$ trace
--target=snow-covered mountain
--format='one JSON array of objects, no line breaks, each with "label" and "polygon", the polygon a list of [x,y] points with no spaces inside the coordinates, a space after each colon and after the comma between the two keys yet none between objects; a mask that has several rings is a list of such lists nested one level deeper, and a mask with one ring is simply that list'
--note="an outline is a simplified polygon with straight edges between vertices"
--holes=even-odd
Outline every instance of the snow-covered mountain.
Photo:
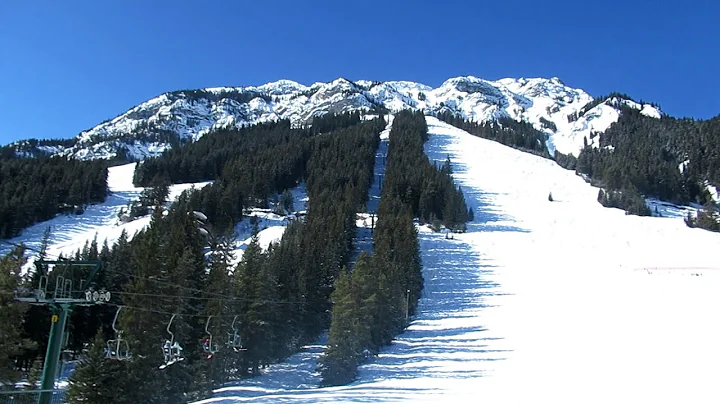
[{"label": "snow-covered mountain", "polygon": [[350,111],[376,112],[389,110],[420,109],[429,114],[448,111],[479,122],[507,118],[526,121],[547,134],[548,149],[577,155],[585,137],[591,138],[591,132],[602,132],[619,118],[621,104],[640,109],[645,114],[660,118],[660,112],[650,104],[642,105],[626,99],[610,98],[590,108],[586,108],[594,99],[584,91],[568,87],[557,78],[508,78],[494,81],[468,76],[451,78],[435,89],[420,83],[404,81],[351,81],[341,78],[328,83],[315,83],[309,87],[290,80],[283,80],[252,87],[225,87],[178,91],[163,94],[145,102],[112,119],[79,134],[73,145],[39,145],[31,147],[22,141],[15,144],[24,155],[39,153],[73,156],[82,159],[105,159],[120,157],[136,160],[158,155],[172,146],[195,140],[215,129],[283,119],[288,119],[298,125],[310,123],[315,116]]}]

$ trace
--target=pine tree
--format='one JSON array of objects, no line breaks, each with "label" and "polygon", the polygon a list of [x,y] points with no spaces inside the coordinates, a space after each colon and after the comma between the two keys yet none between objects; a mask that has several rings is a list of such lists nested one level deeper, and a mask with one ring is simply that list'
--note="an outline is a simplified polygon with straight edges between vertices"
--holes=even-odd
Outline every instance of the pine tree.
[{"label": "pine tree", "polygon": [[242,302],[239,306],[241,315],[241,331],[247,350],[242,359],[242,367],[244,371],[249,369],[253,375],[258,373],[261,359],[263,355],[264,334],[262,330],[262,324],[264,305],[257,299],[259,291],[259,281],[265,261],[265,257],[260,247],[256,227],[250,243],[245,250],[241,262],[236,270],[236,280],[238,287],[238,295]]},{"label": "pine tree", "polygon": [[332,319],[328,342],[328,347],[319,360],[319,368],[322,378],[322,385],[327,386],[346,384],[354,380],[357,374],[357,367],[360,357],[360,342],[357,336],[359,307],[352,291],[351,278],[347,270],[342,270],[337,281],[331,297],[333,302]]},{"label": "pine tree", "polygon": [[33,390],[38,389],[41,377],[44,362],[44,358],[38,354],[32,362],[31,366],[28,372],[27,381],[29,390]]},{"label": "pine tree", "polygon": [[80,362],[71,376],[68,391],[69,403],[122,403],[129,402],[123,392],[129,386],[122,386],[118,381],[118,376],[126,371],[124,363],[120,361],[105,359],[106,340],[102,332],[98,332],[89,351]]},{"label": "pine tree", "polygon": [[21,320],[29,306],[14,300],[15,291],[20,287],[21,269],[25,262],[24,253],[24,247],[20,246],[15,248],[9,253],[0,259],[0,337],[0,384],[11,384],[17,381],[20,373],[16,371],[14,357],[20,355],[24,350],[33,348],[32,341],[22,337],[23,324]]},{"label": "pine tree", "polygon": [[358,258],[351,275],[352,293],[355,294],[354,300],[360,302],[360,307],[358,313],[356,336],[360,348],[373,352],[377,352],[382,345],[375,343],[380,339],[375,335],[378,324],[379,306],[384,300],[380,295],[378,280],[379,280],[379,274],[372,262],[372,258],[363,251]]}]

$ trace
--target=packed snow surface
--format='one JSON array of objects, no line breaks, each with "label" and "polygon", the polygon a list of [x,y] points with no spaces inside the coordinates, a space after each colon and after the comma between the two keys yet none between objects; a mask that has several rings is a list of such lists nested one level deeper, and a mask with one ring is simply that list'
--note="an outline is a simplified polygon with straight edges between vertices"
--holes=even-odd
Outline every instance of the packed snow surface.
[{"label": "packed snow surface", "polygon": [[[379,355],[360,367],[358,381],[344,387],[317,388],[318,376],[314,369],[321,346],[312,346],[282,364],[271,366],[265,375],[218,390],[215,397],[203,403],[253,402],[258,403],[421,402],[515,403],[538,402],[567,403],[638,403],[717,403],[720,355],[720,324],[715,320],[720,302],[720,271],[716,256],[720,235],[684,225],[681,214],[655,217],[626,216],[622,210],[603,208],[596,202],[597,190],[551,161],[484,140],[428,117],[430,136],[425,152],[435,161],[442,162],[448,154],[452,160],[455,178],[476,216],[465,234],[455,234],[452,241],[421,226],[419,231],[425,286],[418,310],[408,329]],[[555,202],[547,201],[551,191]]]}]

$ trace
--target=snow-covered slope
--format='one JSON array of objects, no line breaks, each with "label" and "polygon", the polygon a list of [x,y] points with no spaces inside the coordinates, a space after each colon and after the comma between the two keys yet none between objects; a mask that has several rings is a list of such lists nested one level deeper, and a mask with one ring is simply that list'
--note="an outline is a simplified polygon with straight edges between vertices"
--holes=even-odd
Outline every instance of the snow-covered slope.
[{"label": "snow-covered slope", "polygon": [[[122,165],[108,168],[108,185],[110,194],[103,203],[88,206],[82,215],[58,215],[53,219],[35,224],[22,231],[21,235],[10,240],[11,243],[18,244],[22,243],[33,250],[39,250],[45,230],[50,226],[51,230],[47,251],[47,256],[53,260],[61,254],[67,257],[82,249],[85,244],[96,238],[100,247],[105,240],[110,244],[114,243],[125,230],[130,239],[140,230],[144,229],[150,222],[150,215],[138,218],[128,223],[123,223],[118,220],[118,214],[132,202],[137,199],[144,188],[134,186],[132,182],[136,163]],[[185,190],[192,187],[201,188],[210,182],[202,182],[200,183],[178,184],[170,186],[169,200],[174,200]],[[0,254],[5,254],[13,247],[9,244],[0,244]],[[28,255],[35,256],[35,252],[31,250]],[[27,268],[33,263],[29,261]]]},{"label": "snow-covered slope", "polygon": [[620,105],[639,110],[641,114],[660,120],[662,113],[658,108],[648,104],[641,104],[631,100],[614,97],[610,97],[592,108],[581,114],[575,121],[563,120],[555,121],[558,130],[548,141],[548,146],[552,154],[554,148],[563,153],[577,156],[579,151],[583,148],[585,140],[594,147],[599,147],[599,138],[598,134],[603,132],[619,119],[621,113]]},{"label": "snow-covered slope", "polygon": [[[278,403],[408,402],[517,403],[541,402],[564,403],[715,403],[718,397],[717,381],[720,377],[720,324],[713,320],[720,305],[720,269],[715,252],[720,241],[720,234],[688,228],[680,217],[628,217],[621,210],[604,208],[596,202],[597,189],[550,161],[460,131],[429,117],[430,138],[425,151],[434,161],[443,162],[448,154],[453,162],[453,173],[476,217],[466,232],[451,240],[422,228],[419,234],[425,283],[417,314],[409,328],[378,356],[360,368],[358,381],[344,387],[318,388],[314,362],[322,350],[312,347],[281,365],[269,368],[266,375],[218,390],[216,397],[202,403]],[[555,201],[547,201],[551,191]]]},{"label": "snow-covered slope", "polygon": [[[53,219],[36,224],[24,230],[20,236],[10,239],[8,243],[0,243],[0,255],[6,254],[16,245],[22,243],[31,249],[26,252],[29,258],[37,256],[37,252],[41,247],[43,235],[49,226],[51,231],[46,255],[52,260],[61,255],[67,257],[81,249],[95,238],[100,246],[106,241],[111,245],[118,240],[124,230],[130,240],[137,232],[146,228],[150,223],[151,215],[147,215],[126,223],[118,220],[118,214],[132,202],[137,200],[144,188],[134,186],[132,182],[136,162],[125,165],[110,167],[108,174],[108,183],[110,194],[104,203],[88,206],[82,215],[58,215]],[[257,218],[259,232],[258,237],[261,248],[267,249],[271,243],[279,241],[288,223],[288,217],[275,214],[266,209],[254,209],[240,222],[235,227],[236,248],[234,265],[239,262],[245,249],[251,240],[253,227],[249,218]],[[304,183],[291,190],[295,212],[305,213],[308,200]],[[173,201],[184,191],[191,188],[201,188],[211,182],[192,183],[171,185],[168,200]],[[23,270],[31,268],[33,259],[30,259]]]},{"label": "snow-covered slope", "polygon": [[[145,102],[112,119],[80,133],[72,146],[47,144],[18,152],[24,155],[38,153],[70,155],[83,159],[108,159],[118,156],[138,160],[158,155],[175,144],[192,141],[217,128],[240,126],[286,118],[297,124],[309,123],[317,115],[350,111],[421,109],[430,114],[448,111],[479,122],[504,118],[527,121],[548,135],[548,146],[552,154],[555,149],[564,153],[578,154],[584,138],[594,131],[603,131],[618,118],[618,100],[609,100],[584,114],[571,124],[568,117],[578,113],[592,98],[584,91],[566,86],[557,78],[508,78],[494,81],[468,76],[451,78],[435,89],[419,83],[404,81],[378,82],[363,80],[353,82],[342,78],[326,83],[316,83],[308,87],[290,80],[283,80],[259,86],[210,88],[166,93]],[[660,117],[659,112],[651,106],[635,104],[648,115]]]},{"label": "snow-covered slope", "polygon": [[[130,240],[139,231],[145,229],[150,223],[150,215],[144,216],[127,223],[118,220],[118,214],[132,202],[137,200],[144,188],[134,186],[132,182],[136,164],[132,163],[108,168],[108,186],[111,193],[103,203],[89,206],[82,215],[59,215],[52,219],[31,226],[24,230],[21,235],[12,239],[7,243],[0,243],[0,254],[6,254],[15,245],[22,243],[31,249],[27,251],[27,257],[34,258],[41,247],[43,235],[48,227],[52,228],[48,244],[47,255],[51,260],[61,255],[67,257],[81,249],[95,238],[100,246],[106,241],[111,245],[118,240],[124,230]],[[234,264],[240,261],[244,250],[251,241],[253,228],[250,218],[256,217],[259,231],[258,237],[261,248],[267,249],[271,243],[278,242],[282,236],[288,223],[288,217],[275,214],[266,209],[255,209],[247,213],[246,217],[235,226],[236,247]],[[308,197],[303,183],[291,190],[293,197],[295,212],[304,213],[307,208]],[[192,183],[171,185],[168,200],[173,201],[184,191],[191,188],[201,188],[211,182]],[[24,270],[31,268],[33,260],[29,259]]]}]

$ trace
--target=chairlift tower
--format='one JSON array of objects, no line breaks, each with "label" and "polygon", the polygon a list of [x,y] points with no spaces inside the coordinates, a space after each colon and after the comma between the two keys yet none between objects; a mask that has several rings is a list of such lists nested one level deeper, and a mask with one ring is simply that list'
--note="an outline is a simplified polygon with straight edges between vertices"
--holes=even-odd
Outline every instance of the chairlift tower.
[{"label": "chairlift tower", "polygon": [[41,379],[41,391],[39,395],[38,404],[50,404],[52,400],[52,390],[54,389],[64,337],[67,319],[75,306],[89,306],[108,302],[110,298],[110,292],[103,290],[96,290],[93,286],[93,280],[102,266],[101,261],[77,261],[69,260],[55,261],[37,260],[35,263],[38,279],[34,289],[21,289],[16,291],[16,300],[34,305],[45,306],[49,307],[51,312],[51,326]]}]

